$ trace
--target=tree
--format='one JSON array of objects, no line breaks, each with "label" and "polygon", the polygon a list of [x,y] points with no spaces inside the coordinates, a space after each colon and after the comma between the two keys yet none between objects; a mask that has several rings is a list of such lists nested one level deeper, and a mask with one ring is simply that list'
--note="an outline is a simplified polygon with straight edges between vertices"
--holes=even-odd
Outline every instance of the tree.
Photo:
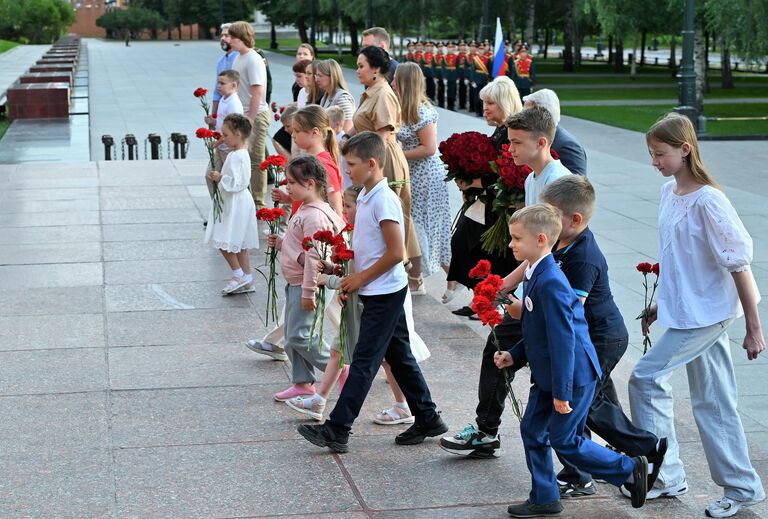
[{"label": "tree", "polygon": [[69,26],[75,21],[73,11],[70,4],[63,0],[27,0],[23,2],[16,0],[0,0],[0,37],[11,40],[26,39],[33,43],[51,43],[64,34]]}]

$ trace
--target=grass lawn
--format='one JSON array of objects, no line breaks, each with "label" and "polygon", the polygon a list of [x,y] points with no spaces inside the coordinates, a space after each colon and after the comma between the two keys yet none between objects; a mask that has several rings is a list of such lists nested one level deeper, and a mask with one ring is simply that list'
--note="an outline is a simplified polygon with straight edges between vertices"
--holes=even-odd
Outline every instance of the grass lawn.
[{"label": "grass lawn", "polygon": [[[657,120],[668,112],[672,110],[673,106],[659,106],[562,107],[563,114],[636,131],[644,132]],[[736,135],[768,135],[768,120],[758,121],[707,121],[707,133],[713,136]],[[768,116],[768,103],[764,104],[734,104],[705,106],[705,116],[731,117]]]},{"label": "grass lawn", "polygon": [[0,39],[0,53],[2,53],[18,45],[19,45],[19,43],[11,41],[5,40]]},{"label": "grass lawn", "polygon": [[7,130],[10,125],[10,120],[6,117],[0,117],[0,140],[2,139]]}]

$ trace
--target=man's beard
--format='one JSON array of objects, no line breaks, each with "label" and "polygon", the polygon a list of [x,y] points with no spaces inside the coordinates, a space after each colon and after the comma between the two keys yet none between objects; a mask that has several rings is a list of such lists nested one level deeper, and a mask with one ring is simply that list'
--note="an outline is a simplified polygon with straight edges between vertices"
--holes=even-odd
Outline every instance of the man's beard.
[{"label": "man's beard", "polygon": [[220,47],[221,47],[223,51],[228,52],[231,50],[231,46],[229,43],[222,41],[220,43]]}]

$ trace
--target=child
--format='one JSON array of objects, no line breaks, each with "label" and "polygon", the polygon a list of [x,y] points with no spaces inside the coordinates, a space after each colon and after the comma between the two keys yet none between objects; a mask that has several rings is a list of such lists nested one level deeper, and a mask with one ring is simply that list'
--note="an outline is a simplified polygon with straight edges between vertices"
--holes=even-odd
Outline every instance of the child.
[{"label": "child", "polygon": [[730,325],[743,314],[746,319],[746,335],[743,342],[749,360],[755,360],[766,347],[757,306],[760,299],[749,266],[753,255],[752,240],[731,204],[707,171],[701,160],[694,127],[685,116],[669,114],[650,128],[645,136],[653,165],[665,177],[675,178],[662,186],[659,211],[660,271],[657,303],[642,324],[644,334],[657,319],[667,330],[637,363],[629,381],[630,404],[634,423],[668,439],[668,454],[657,481],[656,496],[673,496],[687,491],[686,476],[681,462],[674,428],[673,399],[668,380],[674,370],[686,366],[692,407],[712,478],[724,491],[724,497],[708,505],[705,511],[708,517],[730,517],[744,507],[763,501],[765,494],[761,481],[750,462],[746,438],[737,408],[736,381],[727,332]]},{"label": "child", "polygon": [[[237,94],[237,89],[239,81],[239,72],[232,70],[225,70],[218,75],[217,80],[217,89],[221,97],[215,117],[205,117],[206,122],[212,122],[215,126],[215,131],[221,133],[224,120],[229,113],[243,114],[243,106]],[[222,168],[227,156],[231,150],[227,146],[221,138],[214,144],[215,156],[215,169],[220,171]],[[210,196],[213,197],[213,184],[206,171],[206,181]]]},{"label": "child", "polygon": [[314,249],[305,252],[301,244],[305,237],[312,236],[319,230],[331,230],[337,235],[345,225],[341,217],[335,213],[325,201],[326,171],[316,157],[296,157],[286,167],[287,190],[292,199],[303,203],[289,221],[287,231],[284,237],[269,235],[269,245],[282,251],[280,263],[283,276],[287,282],[284,315],[285,351],[292,364],[292,387],[274,394],[275,401],[285,401],[298,396],[315,394],[313,366],[324,371],[329,357],[327,344],[319,342],[319,336],[309,337],[316,307],[315,299],[320,259]]},{"label": "child", "polygon": [[525,180],[525,205],[533,205],[539,201],[539,195],[546,185],[554,180],[570,173],[558,160],[552,158],[550,149],[556,130],[556,125],[548,110],[539,106],[535,106],[523,110],[509,117],[505,123],[507,128],[509,141],[509,151],[512,155],[516,164],[526,164],[533,170]]},{"label": "child", "polygon": [[595,385],[601,374],[594,348],[589,338],[583,307],[550,252],[563,223],[559,211],[548,204],[535,204],[516,211],[510,221],[511,247],[516,258],[530,262],[525,274],[522,320],[524,338],[510,350],[496,353],[495,362],[499,370],[512,366],[515,371],[529,363],[532,382],[528,403],[520,427],[527,463],[532,475],[532,490],[526,503],[509,506],[508,512],[513,518],[556,514],[563,510],[553,467],[550,447],[566,461],[617,486],[624,484],[631,490],[633,507],[640,508],[645,502],[648,480],[648,462],[644,456],[630,458],[600,446],[582,436],[590,404],[593,400]]},{"label": "child", "polygon": [[[335,133],[337,141],[340,147],[349,139],[349,135],[343,130],[345,113],[341,107],[334,105],[327,108],[326,109],[329,119],[330,126]],[[340,157],[340,169],[342,176],[342,185],[344,189],[346,189],[351,186],[351,182],[344,157]]]},{"label": "child", "polygon": [[254,202],[248,190],[250,179],[250,160],[246,143],[251,131],[251,124],[248,118],[241,114],[230,114],[224,119],[221,130],[223,143],[231,149],[223,165],[222,172],[212,171],[208,174],[211,181],[217,182],[223,205],[220,221],[215,221],[213,205],[210,210],[208,220],[211,224],[206,227],[205,242],[212,242],[215,247],[219,249],[232,270],[232,277],[222,291],[224,295],[246,291],[253,291],[251,273],[247,249],[258,248],[259,244]]},{"label": "child", "polygon": [[407,277],[403,263],[405,243],[404,218],[400,199],[388,186],[381,167],[387,153],[381,136],[373,132],[361,132],[347,142],[343,149],[353,183],[366,186],[357,201],[356,229],[353,235],[353,249],[355,253],[356,271],[342,279],[341,288],[348,293],[358,291],[364,308],[361,318],[360,331],[348,377],[337,403],[328,420],[323,425],[300,425],[297,432],[314,444],[340,453],[347,452],[349,431],[362,406],[381,362],[386,359],[415,416],[415,424],[395,438],[395,442],[401,445],[422,443],[426,437],[440,435],[448,430],[437,411],[422,373],[411,351],[404,307],[405,295],[408,290]]},{"label": "child", "polygon": [[273,146],[278,154],[289,160],[293,158],[292,147],[293,141],[292,136],[293,132],[292,125],[292,119],[297,109],[296,104],[289,104],[284,110],[280,117],[280,121],[282,126],[274,135],[272,139]]}]

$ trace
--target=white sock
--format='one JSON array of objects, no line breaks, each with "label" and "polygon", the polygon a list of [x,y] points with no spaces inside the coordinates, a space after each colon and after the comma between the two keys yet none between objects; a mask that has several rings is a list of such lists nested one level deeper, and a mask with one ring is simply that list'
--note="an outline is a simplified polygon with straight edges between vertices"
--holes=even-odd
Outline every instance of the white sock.
[{"label": "white sock", "polygon": [[408,406],[407,402],[395,402],[395,406],[405,410],[409,410],[409,406]]},{"label": "white sock", "polygon": [[232,270],[234,276],[240,278],[242,278],[243,274],[244,274],[242,269],[240,268],[239,268],[235,270]]},{"label": "white sock", "polygon": [[309,399],[311,402],[318,401],[318,403],[322,405],[326,404],[326,399],[321,396],[321,395],[317,393],[310,398]]},{"label": "white sock", "polygon": [[648,470],[649,474],[653,472],[654,468],[654,463],[649,463],[648,466]]}]

